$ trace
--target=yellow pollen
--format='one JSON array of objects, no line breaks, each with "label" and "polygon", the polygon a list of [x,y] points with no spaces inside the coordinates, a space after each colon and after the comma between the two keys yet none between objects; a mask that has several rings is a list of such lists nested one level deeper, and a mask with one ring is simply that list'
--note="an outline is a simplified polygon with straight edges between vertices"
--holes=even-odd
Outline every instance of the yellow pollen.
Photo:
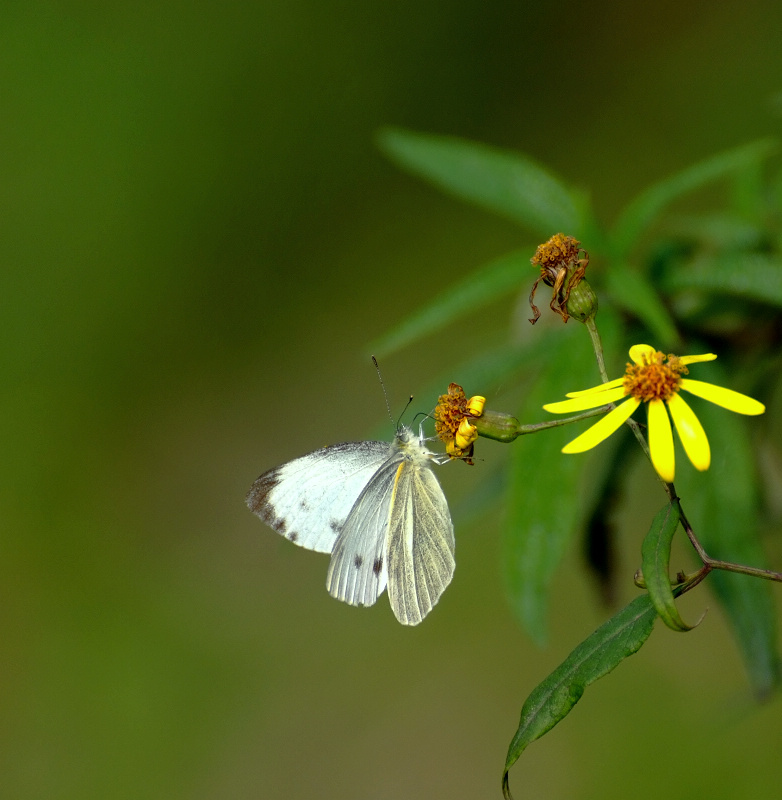
[{"label": "yellow pollen", "polygon": [[677,356],[670,354],[666,357],[662,352],[657,351],[649,356],[644,356],[642,365],[631,363],[627,365],[624,384],[625,393],[645,402],[654,399],[660,399],[667,400],[679,391],[682,375],[688,373],[688,369]]}]

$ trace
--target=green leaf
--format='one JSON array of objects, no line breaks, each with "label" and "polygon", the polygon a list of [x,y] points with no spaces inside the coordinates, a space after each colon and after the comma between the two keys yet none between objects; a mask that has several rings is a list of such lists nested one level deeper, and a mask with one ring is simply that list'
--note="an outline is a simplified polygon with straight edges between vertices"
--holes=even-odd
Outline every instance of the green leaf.
[{"label": "green leaf", "polygon": [[[759,537],[757,482],[749,429],[763,423],[755,417],[745,418],[697,398],[688,399],[709,437],[712,451],[712,465],[707,472],[699,473],[685,463],[677,471],[677,488],[682,508],[699,539],[709,555],[716,558],[757,567],[767,567],[766,560]],[[759,697],[767,697],[780,680],[780,663],[777,648],[777,621],[771,583],[765,580],[717,570],[711,573],[707,581],[725,611],[742,654],[752,686]],[[722,385],[741,385],[736,376],[729,382],[717,363],[698,364],[698,377]]]},{"label": "green leaf", "polygon": [[[503,343],[493,348],[483,350],[471,359],[455,364],[445,364],[444,369],[422,388],[415,391],[416,410],[432,410],[436,404],[438,397],[446,392],[450,383],[455,382],[463,386],[468,397],[476,394],[487,396],[491,402],[494,387],[512,382],[524,382],[530,373],[539,367],[542,360],[548,356],[542,340],[532,340],[522,347],[517,343]],[[387,417],[369,434],[369,438],[382,440],[388,436],[388,421]]]},{"label": "green leaf", "polygon": [[516,343],[504,343],[492,349],[483,350],[476,356],[455,366],[449,367],[438,382],[438,395],[445,392],[449,383],[453,381],[463,385],[468,395],[480,394],[488,397],[496,386],[513,380],[518,381],[525,379],[531,370],[538,367],[541,360],[547,355],[540,341],[533,340],[523,345]]},{"label": "green leaf", "polygon": [[768,204],[766,173],[765,164],[758,160],[733,174],[731,185],[731,194],[729,206],[732,211],[745,219],[755,221],[762,226],[767,216]]},{"label": "green leaf", "polygon": [[690,215],[680,215],[667,220],[665,226],[665,234],[672,237],[679,243],[685,243],[688,248],[696,247],[716,252],[727,250],[738,251],[756,249],[763,246],[766,233],[761,226],[748,222],[743,218],[726,212],[715,212],[706,214]]},{"label": "green leaf", "polygon": [[370,351],[379,357],[392,353],[415,341],[444,327],[458,318],[470,314],[498,297],[520,288],[527,283],[531,285],[536,275],[530,263],[530,257],[535,251],[535,244],[531,246],[505,255],[483,266],[442,293],[432,301],[414,312],[396,326],[370,344]]},{"label": "green leaf", "polygon": [[399,129],[384,129],[379,135],[379,144],[382,150],[399,165],[455,196],[506,217],[531,229],[546,238],[559,231],[578,236],[581,226],[585,200],[571,193],[561,181],[525,155],[462,139],[418,133]]},{"label": "green leaf", "polygon": [[611,235],[615,259],[620,262],[624,261],[641,236],[657,219],[666,206],[683,195],[739,170],[750,167],[770,155],[777,147],[775,140],[764,139],[717,154],[649,187],[634,199],[624,210],[615,224]]},{"label": "green leaf", "polygon": [[[513,444],[508,487],[508,513],[503,532],[503,564],[510,603],[528,632],[540,644],[546,639],[549,586],[569,542],[589,513],[582,501],[580,486],[589,456],[561,454],[561,448],[579,433],[571,426],[565,426],[522,437]],[[525,423],[552,418],[542,411],[542,405],[563,398],[566,393],[594,385],[600,381],[587,331],[571,323],[567,328],[546,332],[546,365],[529,392],[516,416]],[[602,337],[607,340],[618,327],[607,325]],[[615,345],[608,340],[607,350],[612,353]]]},{"label": "green leaf", "polygon": [[777,306],[782,306],[782,259],[776,256],[761,253],[739,252],[726,252],[715,256],[703,255],[691,262],[670,272],[665,279],[665,286],[670,291],[694,289],[721,294],[727,294],[750,299]]},{"label": "green leaf", "polygon": [[642,546],[642,571],[645,584],[658,614],[668,627],[676,631],[688,631],[693,627],[683,622],[674,601],[674,595],[669,576],[669,564],[671,543],[680,521],[680,508],[677,500],[666,505],[655,517]]},{"label": "green leaf", "polygon": [[659,347],[674,347],[679,341],[679,336],[672,318],[663,304],[656,290],[648,279],[625,264],[613,267],[607,272],[606,288],[618,306],[639,318],[649,329],[656,340]]},{"label": "green leaf", "polygon": [[610,672],[626,658],[639,650],[651,634],[657,614],[649,596],[645,594],[636,599],[600,627],[574,649],[564,662],[532,691],[522,708],[520,722],[509,748],[502,780],[504,797],[511,798],[508,773],[527,746],[545,734],[567,715],[580,698],[587,686]]}]

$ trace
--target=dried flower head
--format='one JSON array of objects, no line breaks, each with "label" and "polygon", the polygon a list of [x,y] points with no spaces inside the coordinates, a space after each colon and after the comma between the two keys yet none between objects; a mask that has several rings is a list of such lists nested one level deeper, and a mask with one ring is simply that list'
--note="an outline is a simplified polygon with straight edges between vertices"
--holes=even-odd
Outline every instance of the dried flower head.
[{"label": "dried flower head", "polygon": [[[588,253],[580,246],[580,242],[573,237],[558,233],[539,246],[531,260],[532,264],[539,268],[539,275],[531,290],[529,300],[534,316],[529,320],[533,325],[540,316],[540,311],[534,303],[534,296],[540,281],[553,288],[550,308],[566,322],[571,314],[568,310],[568,303],[572,291],[577,287],[584,277],[589,261]],[[594,305],[594,310],[590,307],[584,317],[595,314],[596,302],[592,301],[590,305]],[[578,257],[583,252],[583,258]]]}]

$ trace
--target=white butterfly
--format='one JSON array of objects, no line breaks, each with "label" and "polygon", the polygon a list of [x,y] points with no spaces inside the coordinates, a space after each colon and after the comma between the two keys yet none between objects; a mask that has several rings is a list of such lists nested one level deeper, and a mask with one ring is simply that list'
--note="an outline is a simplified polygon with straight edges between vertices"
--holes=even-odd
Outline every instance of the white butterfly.
[{"label": "white butterfly", "polygon": [[332,553],[327,576],[327,590],[334,597],[352,605],[371,606],[387,586],[392,610],[401,624],[416,625],[429,613],[453,577],[455,565],[453,525],[445,497],[431,466],[446,459],[426,449],[422,430],[418,439],[409,427],[400,426],[392,443],[373,441],[341,443],[319,449],[264,473],[254,483],[247,497],[247,506],[269,526],[298,545],[315,551]]}]

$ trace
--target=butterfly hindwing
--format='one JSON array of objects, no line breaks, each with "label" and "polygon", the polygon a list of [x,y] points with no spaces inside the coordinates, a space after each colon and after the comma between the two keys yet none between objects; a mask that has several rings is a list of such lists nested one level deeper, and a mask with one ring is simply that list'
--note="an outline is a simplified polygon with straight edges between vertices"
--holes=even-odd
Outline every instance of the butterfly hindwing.
[{"label": "butterfly hindwing", "polygon": [[397,619],[403,624],[416,625],[428,614],[452,579],[455,567],[454,551],[455,545],[453,526],[445,497],[436,477],[430,468],[413,462],[404,462],[398,478],[395,496],[390,511],[388,537],[388,590],[390,603]]},{"label": "butterfly hindwing", "polygon": [[251,510],[273,529],[300,546],[320,552],[332,552],[338,537],[357,499],[366,485],[390,455],[392,446],[387,442],[365,441],[338,444],[323,448],[286,463],[263,474],[254,482],[247,496],[247,504]]}]

